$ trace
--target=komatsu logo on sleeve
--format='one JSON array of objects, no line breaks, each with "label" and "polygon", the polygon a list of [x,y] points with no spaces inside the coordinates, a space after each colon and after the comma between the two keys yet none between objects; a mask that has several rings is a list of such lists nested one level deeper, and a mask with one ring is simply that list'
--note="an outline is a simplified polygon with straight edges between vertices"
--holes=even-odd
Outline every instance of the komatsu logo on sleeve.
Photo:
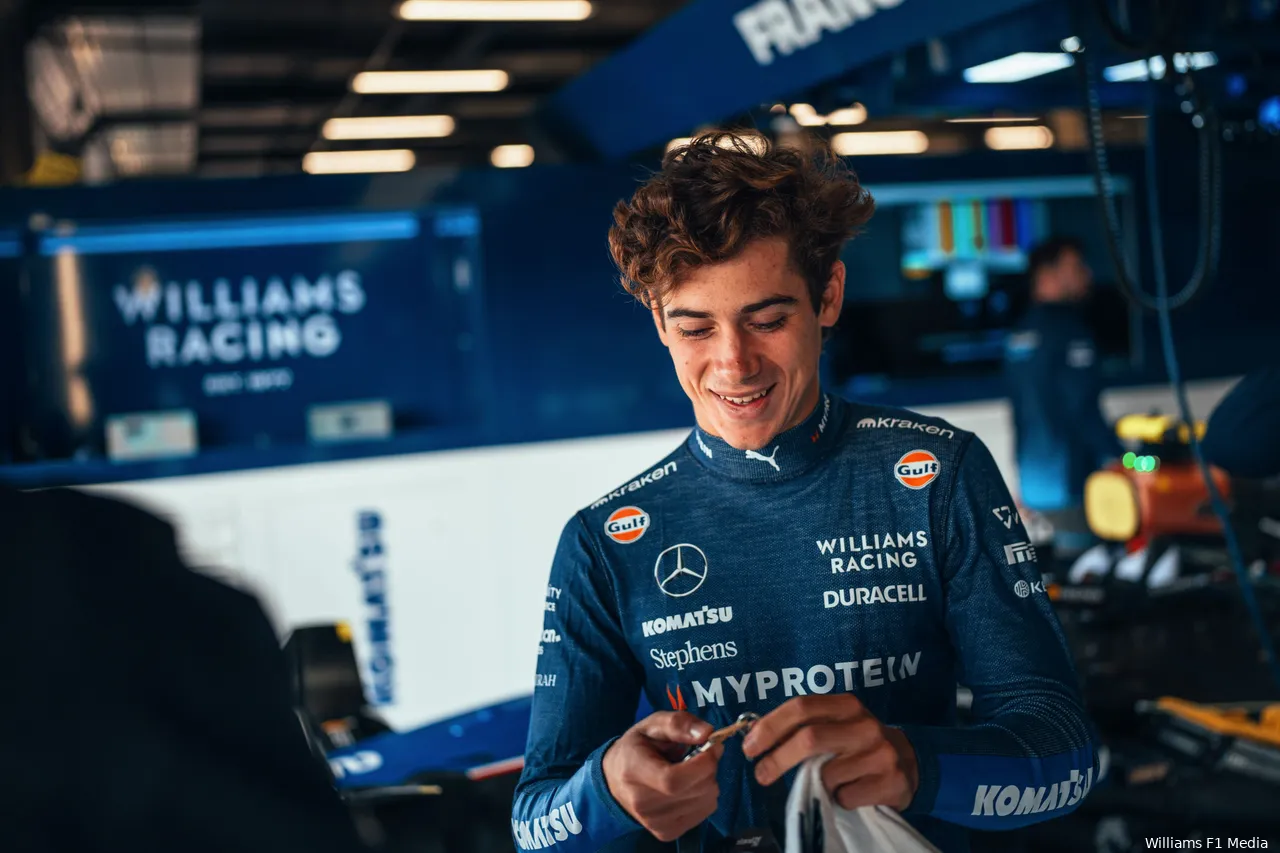
[{"label": "komatsu logo on sleeve", "polygon": [[521,850],[538,850],[553,846],[583,832],[583,826],[576,814],[572,803],[566,803],[553,809],[546,815],[527,821],[512,820],[513,836]]},{"label": "komatsu logo on sleeve", "polygon": [[872,17],[878,9],[892,9],[902,4],[903,0],[773,0],[761,0],[734,15],[733,22],[758,65],[770,65],[774,59],[773,50],[784,56],[817,43],[825,32],[839,33],[858,21]]},{"label": "komatsu logo on sleeve", "polygon": [[888,428],[897,428],[914,430],[931,435],[936,435],[951,439],[955,437],[954,429],[916,422],[906,419],[900,419],[883,417],[877,418],[868,417],[858,421],[857,429]]},{"label": "komatsu logo on sleeve", "polygon": [[636,480],[634,480],[625,486],[613,491],[590,505],[589,509],[596,509],[629,492],[633,492],[666,476],[676,473],[677,465],[676,461],[671,461]]},{"label": "komatsu logo on sleeve", "polygon": [[1071,769],[1069,779],[1046,786],[1025,788],[1015,785],[990,784],[977,786],[972,816],[997,816],[1006,817],[1012,815],[1037,814],[1073,806],[1087,796],[1091,788],[1094,773],[1090,766],[1083,775],[1077,770]]}]

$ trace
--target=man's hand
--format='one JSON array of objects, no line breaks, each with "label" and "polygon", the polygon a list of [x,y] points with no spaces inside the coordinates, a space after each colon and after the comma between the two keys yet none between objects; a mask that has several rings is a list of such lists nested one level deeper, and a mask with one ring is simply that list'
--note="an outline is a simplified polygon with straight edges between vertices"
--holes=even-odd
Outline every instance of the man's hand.
[{"label": "man's hand", "polygon": [[606,783],[614,798],[631,816],[660,841],[673,841],[711,816],[716,810],[719,791],[716,779],[717,764],[724,747],[718,745],[686,762],[680,761],[691,746],[702,744],[713,729],[711,725],[686,712],[657,712],[638,722],[607,750],[602,761]]},{"label": "man's hand", "polygon": [[838,805],[848,810],[867,805],[886,805],[901,811],[912,801],[919,783],[915,750],[901,730],[884,726],[851,694],[835,695],[812,695],[791,699],[755,723],[743,745],[745,757],[753,760],[763,755],[756,763],[755,777],[763,785],[769,785],[810,757],[825,754],[834,755],[822,768],[823,785]]}]

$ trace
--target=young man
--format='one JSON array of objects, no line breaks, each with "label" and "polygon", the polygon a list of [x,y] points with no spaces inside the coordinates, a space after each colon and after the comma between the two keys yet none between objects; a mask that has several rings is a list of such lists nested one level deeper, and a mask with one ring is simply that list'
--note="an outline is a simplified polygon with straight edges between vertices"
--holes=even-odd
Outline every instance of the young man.
[{"label": "young man", "polygon": [[1099,410],[1099,397],[1102,387],[1094,337],[1082,308],[1092,291],[1092,275],[1079,242],[1069,237],[1054,237],[1034,248],[1028,262],[1033,305],[1007,343],[1006,372],[1014,417],[1016,450],[1022,506],[1043,514],[1054,524],[1056,544],[1069,551],[1081,550],[1094,542],[1082,510],[1086,477],[1124,452],[1116,435]]},{"label": "young man", "polygon": [[[805,153],[732,137],[702,137],[667,156],[663,170],[617,208],[609,242],[626,287],[647,305],[694,410],[696,426],[683,446],[630,483],[576,514],[564,528],[552,569],[526,762],[514,803],[513,832],[517,847],[579,853],[650,835],[667,842],[700,827],[704,851],[746,828],[772,827],[777,838],[792,771],[807,757],[832,753],[823,781],[843,808],[879,803],[897,809],[943,851],[967,849],[967,827],[1006,828],[1063,815],[1080,802],[1095,778],[1094,753],[1068,650],[1044,592],[1033,550],[991,456],[974,435],[912,412],[851,404],[821,391],[818,375],[823,336],[839,317],[846,285],[840,247],[870,217],[875,203],[850,172],[826,149]],[[681,762],[688,749],[748,710],[762,716],[749,735]],[[956,725],[957,683],[972,690],[975,726]],[[635,722],[641,692],[659,712]]]}]

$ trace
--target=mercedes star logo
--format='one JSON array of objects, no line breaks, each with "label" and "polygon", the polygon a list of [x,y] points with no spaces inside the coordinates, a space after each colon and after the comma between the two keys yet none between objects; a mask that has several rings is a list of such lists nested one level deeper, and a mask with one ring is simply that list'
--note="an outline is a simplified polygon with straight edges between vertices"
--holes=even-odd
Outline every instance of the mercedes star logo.
[{"label": "mercedes star logo", "polygon": [[663,550],[656,560],[654,574],[655,580],[663,593],[671,597],[685,597],[698,590],[706,579],[708,568],[708,562],[704,553],[696,546],[686,543],[682,543]]}]

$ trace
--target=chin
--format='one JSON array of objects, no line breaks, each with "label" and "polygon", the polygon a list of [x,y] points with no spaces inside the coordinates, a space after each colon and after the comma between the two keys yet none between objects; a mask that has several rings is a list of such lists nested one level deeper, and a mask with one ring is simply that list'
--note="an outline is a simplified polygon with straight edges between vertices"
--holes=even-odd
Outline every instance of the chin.
[{"label": "chin", "polygon": [[719,437],[731,446],[739,450],[759,450],[772,439],[778,432],[772,425],[747,428],[730,425],[722,429]]}]

